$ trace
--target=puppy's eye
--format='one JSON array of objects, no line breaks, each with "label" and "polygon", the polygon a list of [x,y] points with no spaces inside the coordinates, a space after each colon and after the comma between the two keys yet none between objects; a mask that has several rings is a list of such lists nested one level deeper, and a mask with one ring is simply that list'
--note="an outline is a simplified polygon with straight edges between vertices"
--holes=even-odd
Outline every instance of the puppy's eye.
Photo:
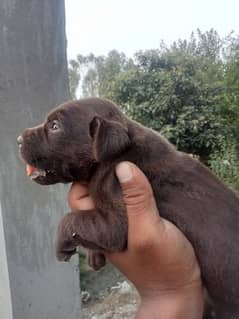
[{"label": "puppy's eye", "polygon": [[60,129],[60,125],[59,121],[55,120],[51,122],[50,129],[53,131],[59,130]]}]

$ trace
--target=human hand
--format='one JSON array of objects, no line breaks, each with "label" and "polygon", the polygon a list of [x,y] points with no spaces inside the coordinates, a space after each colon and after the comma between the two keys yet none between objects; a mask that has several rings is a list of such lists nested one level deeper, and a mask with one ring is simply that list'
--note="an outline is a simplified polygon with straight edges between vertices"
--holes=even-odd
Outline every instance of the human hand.
[{"label": "human hand", "polygon": [[[154,318],[175,319],[184,318],[197,319],[202,318],[203,308],[203,290],[200,273],[200,269],[192,247],[190,243],[181,232],[170,222],[160,217],[153,195],[152,189],[146,177],[133,163],[123,162],[117,166],[116,173],[121,184],[123,199],[126,206],[128,221],[128,248],[125,252],[106,253],[107,258],[130,280],[134,283],[141,296],[142,301],[136,317],[138,319],[149,319]],[[94,208],[94,203],[88,192],[88,187],[75,183],[72,187],[69,193],[69,204],[73,210],[89,210]]]}]

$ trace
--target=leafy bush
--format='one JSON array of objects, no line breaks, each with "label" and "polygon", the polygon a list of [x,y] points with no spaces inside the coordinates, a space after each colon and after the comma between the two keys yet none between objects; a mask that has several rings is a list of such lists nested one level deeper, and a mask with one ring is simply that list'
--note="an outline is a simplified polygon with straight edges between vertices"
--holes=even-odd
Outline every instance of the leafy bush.
[{"label": "leafy bush", "polygon": [[235,144],[229,145],[231,144],[228,144],[223,147],[223,151],[221,152],[216,152],[212,154],[210,159],[209,164],[211,168],[219,178],[220,178],[229,186],[239,191],[239,160],[238,155]]}]

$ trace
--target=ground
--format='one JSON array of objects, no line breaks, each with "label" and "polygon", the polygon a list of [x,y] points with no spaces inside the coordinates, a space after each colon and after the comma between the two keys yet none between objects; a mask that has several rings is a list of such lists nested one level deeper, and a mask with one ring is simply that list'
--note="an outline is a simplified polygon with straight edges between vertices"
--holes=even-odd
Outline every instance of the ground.
[{"label": "ground", "polygon": [[101,270],[97,272],[87,269],[81,277],[82,301],[82,319],[133,319],[139,302],[139,298],[135,289],[120,272],[111,265],[108,265]]}]

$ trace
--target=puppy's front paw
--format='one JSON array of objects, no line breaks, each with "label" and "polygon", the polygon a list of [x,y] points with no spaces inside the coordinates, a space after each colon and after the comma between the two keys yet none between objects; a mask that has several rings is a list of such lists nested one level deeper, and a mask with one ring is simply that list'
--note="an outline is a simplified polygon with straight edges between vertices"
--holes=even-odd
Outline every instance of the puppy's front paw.
[{"label": "puppy's front paw", "polygon": [[[88,249],[99,251],[120,251],[125,249],[127,245],[127,221],[118,223],[118,218],[107,218],[107,215],[99,211],[91,210],[93,211],[81,211],[73,213],[69,213],[64,216],[60,222],[58,227],[56,245],[56,255],[59,260],[69,260],[70,258],[76,251],[77,246],[82,246]],[[96,260],[97,264],[103,262]]]},{"label": "puppy's front paw", "polygon": [[74,231],[74,221],[75,217],[73,213],[69,213],[63,217],[58,226],[57,232],[56,245],[56,256],[59,261],[69,261],[72,255],[74,255],[77,251],[76,247],[80,244],[79,243],[77,239],[77,235]]},{"label": "puppy's front paw", "polygon": [[66,240],[66,241],[59,242],[57,243],[56,252],[56,256],[59,261],[69,261],[72,256],[73,255],[77,252],[76,245],[75,247],[74,243]]},{"label": "puppy's front paw", "polygon": [[92,220],[93,213],[88,213],[89,215],[85,215],[88,214],[84,212],[77,213],[69,213],[64,216],[58,225],[56,243],[56,255],[59,261],[68,261],[72,255],[76,253],[78,246],[82,246],[86,248],[93,249],[98,249],[100,248],[97,243],[98,241],[96,237],[97,235],[95,229],[92,225],[94,226],[94,220]]},{"label": "puppy's front paw", "polygon": [[106,265],[106,260],[105,256],[102,252],[96,251],[88,250],[88,262],[89,266],[95,270],[99,270]]}]

